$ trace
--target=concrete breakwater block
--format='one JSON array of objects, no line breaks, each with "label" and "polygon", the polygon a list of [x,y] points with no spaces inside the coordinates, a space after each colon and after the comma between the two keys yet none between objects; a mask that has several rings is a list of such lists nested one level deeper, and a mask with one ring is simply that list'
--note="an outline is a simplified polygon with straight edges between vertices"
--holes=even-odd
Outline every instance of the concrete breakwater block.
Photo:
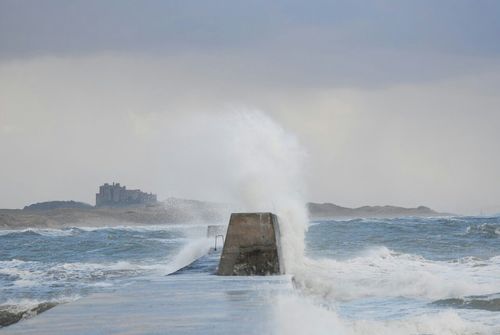
[{"label": "concrete breakwater block", "polygon": [[221,257],[217,273],[218,275],[231,276],[272,275],[283,274],[284,272],[280,242],[280,235],[277,215],[270,213],[233,213],[231,216]]}]

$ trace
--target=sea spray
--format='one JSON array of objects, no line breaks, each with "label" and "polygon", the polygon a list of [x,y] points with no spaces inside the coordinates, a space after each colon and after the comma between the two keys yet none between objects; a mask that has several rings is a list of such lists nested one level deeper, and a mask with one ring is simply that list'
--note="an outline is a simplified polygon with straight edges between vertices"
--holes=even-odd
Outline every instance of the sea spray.
[{"label": "sea spray", "polygon": [[303,271],[297,271],[294,282],[297,288],[311,296],[321,297],[325,302],[342,302],[373,297],[422,299],[433,300],[443,298],[461,297],[478,294],[491,294],[497,292],[498,280],[484,280],[488,278],[496,278],[500,272],[498,257],[487,260],[474,260],[459,262],[435,261],[426,259],[421,256],[399,253],[384,247],[372,247],[359,252],[360,255],[343,260],[305,258],[305,263]]},{"label": "sea spray", "polygon": [[203,199],[228,204],[227,224],[230,212],[273,212],[278,215],[280,222],[281,239],[286,273],[293,273],[295,268],[303,261],[305,244],[304,238],[308,225],[308,217],[305,201],[304,165],[307,160],[306,152],[295,136],[264,112],[246,108],[233,108],[220,111],[206,111],[198,113],[190,113],[168,124],[165,133],[158,140],[166,144],[159,148],[159,165],[164,166],[169,175],[175,175],[175,179],[166,177],[165,191],[171,192],[177,184],[183,197]]},{"label": "sea spray", "polygon": [[303,262],[304,254],[304,239],[308,220],[307,211],[303,197],[304,191],[303,163],[305,159],[305,151],[299,144],[297,139],[267,115],[259,111],[242,111],[226,115],[223,123],[228,141],[226,149],[233,170],[231,186],[239,204],[246,211],[271,211],[276,213],[279,218],[281,234],[281,240],[285,263],[285,271],[290,274]]},{"label": "sea spray", "polygon": [[186,245],[185,244],[182,248],[165,267],[165,274],[170,274],[190,264],[202,256],[206,254],[209,250],[213,241],[207,238],[200,238],[189,241]]}]

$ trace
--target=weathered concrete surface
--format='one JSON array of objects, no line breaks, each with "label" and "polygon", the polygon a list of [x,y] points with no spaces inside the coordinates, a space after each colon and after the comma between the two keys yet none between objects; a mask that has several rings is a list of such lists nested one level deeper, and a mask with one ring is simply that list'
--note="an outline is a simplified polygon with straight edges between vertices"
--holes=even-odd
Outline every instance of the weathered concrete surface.
[{"label": "weathered concrete surface", "polygon": [[281,254],[279,226],[277,216],[271,213],[233,213],[231,216],[221,257],[217,273],[219,275],[229,276],[272,275],[284,273],[284,269]]}]

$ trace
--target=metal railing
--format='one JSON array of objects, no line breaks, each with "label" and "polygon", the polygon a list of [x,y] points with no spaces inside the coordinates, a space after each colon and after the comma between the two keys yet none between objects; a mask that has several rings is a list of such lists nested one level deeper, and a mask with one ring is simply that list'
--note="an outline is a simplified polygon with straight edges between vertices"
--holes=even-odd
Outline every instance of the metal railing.
[{"label": "metal railing", "polygon": [[219,236],[222,240],[222,245],[224,245],[224,236],[222,235],[216,235],[215,237],[215,241],[214,250],[217,251],[217,243]]}]

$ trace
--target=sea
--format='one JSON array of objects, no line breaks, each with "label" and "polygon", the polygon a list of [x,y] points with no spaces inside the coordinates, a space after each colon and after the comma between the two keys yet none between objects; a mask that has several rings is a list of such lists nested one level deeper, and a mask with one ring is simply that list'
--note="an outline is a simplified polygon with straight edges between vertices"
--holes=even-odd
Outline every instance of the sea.
[{"label": "sea", "polygon": [[[500,334],[500,216],[485,217],[458,217],[322,220],[309,222],[305,238],[305,255],[302,264],[283,277],[290,282],[290,289],[266,301],[274,312],[271,316],[276,323],[264,333],[275,334],[399,334],[417,335]],[[215,239],[206,237],[207,223],[141,226],[81,227],[54,229],[0,230],[0,321],[5,313],[33,311],[23,314],[22,318],[40,317],[32,310],[43,303],[64,304],[101,292],[111,292],[171,274],[201,257],[215,247]],[[222,333],[235,327],[220,327],[216,333]],[[22,326],[23,319],[15,327]],[[224,285],[232,285],[230,280]]]}]

